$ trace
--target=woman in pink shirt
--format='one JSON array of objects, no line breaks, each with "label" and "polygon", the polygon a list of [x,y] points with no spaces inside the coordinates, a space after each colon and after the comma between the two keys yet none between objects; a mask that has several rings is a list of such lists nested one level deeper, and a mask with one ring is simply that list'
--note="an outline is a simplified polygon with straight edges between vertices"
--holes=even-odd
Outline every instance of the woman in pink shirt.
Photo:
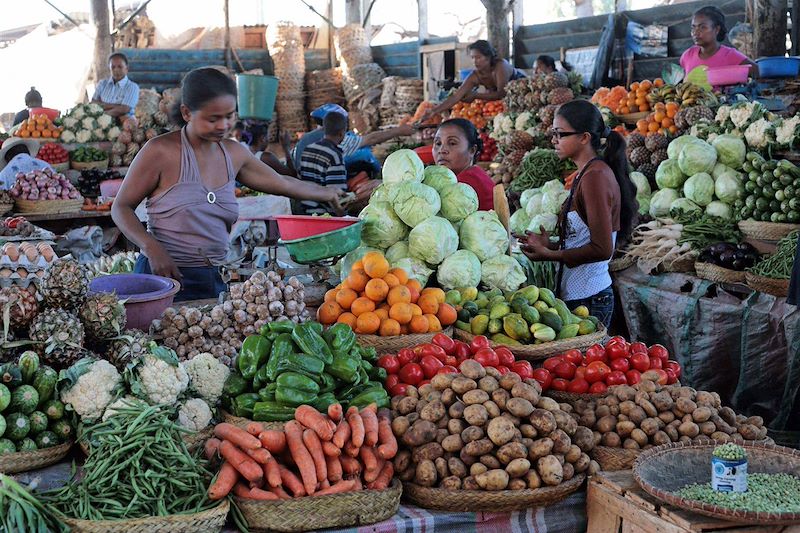
[{"label": "woman in pink shirt", "polygon": [[734,48],[719,44],[726,38],[727,30],[724,15],[719,8],[712,6],[706,6],[696,11],[693,16],[691,24],[691,33],[695,45],[686,50],[680,58],[680,64],[686,75],[699,66],[716,67],[730,66],[744,64],[751,64],[751,77],[758,77],[758,67],[743,54]]}]

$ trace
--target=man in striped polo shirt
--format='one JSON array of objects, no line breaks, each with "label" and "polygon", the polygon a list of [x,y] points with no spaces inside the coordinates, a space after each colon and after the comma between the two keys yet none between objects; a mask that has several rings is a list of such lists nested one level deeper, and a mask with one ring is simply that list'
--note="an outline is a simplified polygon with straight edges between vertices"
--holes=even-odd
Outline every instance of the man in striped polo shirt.
[{"label": "man in striped polo shirt", "polygon": [[[333,186],[346,190],[347,186],[346,182],[347,177],[342,150],[339,146],[343,139],[347,130],[348,120],[342,113],[332,112],[326,115],[323,121],[324,138],[307,146],[302,154],[299,175],[300,179],[324,186]],[[328,211],[324,205],[311,201],[303,201],[299,203],[303,214],[320,214]]]},{"label": "man in striped polo shirt", "polygon": [[128,71],[128,60],[124,54],[118,52],[109,55],[109,66],[112,76],[99,82],[91,101],[101,103],[106,114],[115,117],[134,116],[134,111],[139,99],[139,86],[127,77]]}]

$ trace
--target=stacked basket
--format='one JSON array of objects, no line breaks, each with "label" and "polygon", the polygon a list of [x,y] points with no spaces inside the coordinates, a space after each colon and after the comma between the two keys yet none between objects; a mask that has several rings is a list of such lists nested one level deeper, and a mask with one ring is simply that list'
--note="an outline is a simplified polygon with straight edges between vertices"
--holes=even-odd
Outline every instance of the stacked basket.
[{"label": "stacked basket", "polygon": [[320,106],[327,103],[332,103],[344,105],[345,101],[342,84],[342,72],[340,68],[335,69],[319,70],[307,73],[306,78],[307,100],[306,105],[306,109],[308,113]]},{"label": "stacked basket", "polygon": [[394,76],[383,79],[383,87],[380,104],[380,110],[381,126],[397,126],[405,118],[414,114],[417,108],[423,99],[423,82],[419,80],[402,78]]},{"label": "stacked basket", "polygon": [[380,83],[387,76],[378,64],[373,62],[369,41],[363,28],[357,24],[351,24],[337,30],[335,38],[335,48],[342,70],[344,94],[348,101],[372,87]]},{"label": "stacked basket", "polygon": [[304,86],[305,78],[305,67],[304,48],[299,27],[291,22],[280,22],[268,28],[267,35],[268,49],[274,64],[274,74],[279,80],[279,86],[276,107],[281,129],[294,133],[305,131],[307,126],[304,106],[305,100]]}]

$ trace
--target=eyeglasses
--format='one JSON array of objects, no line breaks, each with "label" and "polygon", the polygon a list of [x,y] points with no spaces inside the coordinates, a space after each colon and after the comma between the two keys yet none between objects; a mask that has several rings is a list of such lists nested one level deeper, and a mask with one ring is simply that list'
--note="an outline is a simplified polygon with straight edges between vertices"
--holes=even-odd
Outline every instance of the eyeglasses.
[{"label": "eyeglasses", "polygon": [[552,140],[554,138],[559,140],[565,137],[576,135],[581,135],[586,132],[574,132],[576,131],[567,132],[555,130],[550,130],[549,135]]}]

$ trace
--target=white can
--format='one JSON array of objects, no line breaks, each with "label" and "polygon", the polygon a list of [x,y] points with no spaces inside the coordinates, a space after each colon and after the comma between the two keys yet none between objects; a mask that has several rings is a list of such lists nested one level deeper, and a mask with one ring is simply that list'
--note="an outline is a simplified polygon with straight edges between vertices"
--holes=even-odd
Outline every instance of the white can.
[{"label": "white can", "polygon": [[747,473],[748,463],[747,459],[727,460],[712,456],[711,462],[712,478],[712,488],[717,491],[724,492],[746,492],[748,487],[747,480]]}]

